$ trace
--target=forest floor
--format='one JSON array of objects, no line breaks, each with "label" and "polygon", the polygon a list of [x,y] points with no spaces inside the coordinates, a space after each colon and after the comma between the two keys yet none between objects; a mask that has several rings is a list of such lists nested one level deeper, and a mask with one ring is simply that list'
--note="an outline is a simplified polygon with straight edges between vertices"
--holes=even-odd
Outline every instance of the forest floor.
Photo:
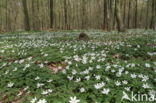
[{"label": "forest floor", "polygon": [[156,99],[156,32],[151,31],[135,30],[131,30],[125,33],[93,31],[95,32],[88,31],[85,33],[88,33],[91,39],[87,41],[78,41],[78,34],[81,32],[29,32],[9,33],[0,35],[0,103],[138,103],[136,100],[132,101],[133,98],[130,97],[132,92],[138,94],[146,94],[150,97],[154,95]]}]

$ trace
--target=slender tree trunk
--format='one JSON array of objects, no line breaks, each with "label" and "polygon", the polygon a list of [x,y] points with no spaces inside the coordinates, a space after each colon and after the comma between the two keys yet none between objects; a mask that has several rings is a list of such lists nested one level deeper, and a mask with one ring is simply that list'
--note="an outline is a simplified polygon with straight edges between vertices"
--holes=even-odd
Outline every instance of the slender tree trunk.
[{"label": "slender tree trunk", "polygon": [[154,29],[156,32],[156,0],[154,4],[155,4],[155,11],[154,24]]},{"label": "slender tree trunk", "polygon": [[53,8],[54,4],[53,0],[50,0],[50,28],[53,28],[54,26],[54,12]]},{"label": "slender tree trunk", "polygon": [[5,14],[6,18],[5,17],[6,21],[5,24],[6,24],[5,28],[7,29],[4,30],[8,31],[8,0],[6,0],[6,16]]},{"label": "slender tree trunk", "polygon": [[154,19],[155,14],[154,10],[155,12],[154,7],[154,0],[152,0],[152,15],[150,23],[150,28],[153,29],[154,29]]},{"label": "slender tree trunk", "polygon": [[65,25],[65,29],[68,29],[68,25],[67,16],[67,0],[64,0],[64,17]]},{"label": "slender tree trunk", "polygon": [[104,13],[103,18],[103,29],[106,29],[106,20],[107,10],[107,6],[106,2],[107,4],[106,0],[103,0],[103,15]]},{"label": "slender tree trunk", "polygon": [[135,0],[136,4],[135,11],[135,16],[134,25],[135,23],[134,27],[137,28],[137,20],[138,8],[138,0]]},{"label": "slender tree trunk", "polygon": [[107,30],[110,31],[110,21],[111,23],[110,18],[110,0],[105,0],[107,1],[106,6],[106,14],[107,22],[106,20],[107,26]]},{"label": "slender tree trunk", "polygon": [[114,29],[116,28],[115,24],[116,26],[116,10],[117,6],[116,8],[117,4],[116,6],[117,1],[115,0],[114,1],[114,5],[115,5],[114,9],[114,13],[113,22]]},{"label": "slender tree trunk", "polygon": [[86,29],[85,28],[86,23],[85,25],[86,21],[85,23],[86,19],[85,21],[86,18],[86,0],[83,0],[82,3],[82,29]]},{"label": "slender tree trunk", "polygon": [[25,30],[29,31],[30,29],[29,18],[27,5],[27,1],[26,0],[22,0],[23,8],[24,14],[24,18]]},{"label": "slender tree trunk", "polygon": [[120,0],[116,0],[115,3],[116,7],[115,5],[116,9],[115,7],[115,15],[117,23],[117,27],[119,32],[124,32],[125,30],[125,29],[121,16],[120,11],[120,7],[119,9],[120,5],[120,1],[119,3]]},{"label": "slender tree trunk", "polygon": [[3,17],[2,12],[2,6],[1,6],[3,3],[1,0],[0,11],[0,32],[4,31],[3,30],[3,26],[2,17]]},{"label": "slender tree trunk", "polygon": [[126,1],[128,0],[124,0],[124,11],[123,9],[124,14],[122,15],[124,15],[123,20],[125,25],[126,19],[126,6],[127,2]]},{"label": "slender tree trunk", "polygon": [[130,28],[130,19],[131,13],[130,15],[131,5],[131,0],[129,0],[128,7],[128,24],[127,22],[128,26],[126,27]]},{"label": "slender tree trunk", "polygon": [[35,11],[34,0],[32,0],[32,24],[33,30],[36,30],[35,23]]}]

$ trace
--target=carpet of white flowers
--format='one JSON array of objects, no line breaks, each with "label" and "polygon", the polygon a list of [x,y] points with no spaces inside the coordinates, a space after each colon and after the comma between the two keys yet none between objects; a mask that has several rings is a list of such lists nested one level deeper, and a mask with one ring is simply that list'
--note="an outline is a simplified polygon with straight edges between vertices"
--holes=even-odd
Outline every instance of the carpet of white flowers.
[{"label": "carpet of white flowers", "polygon": [[90,41],[81,41],[77,39],[79,32],[27,32],[17,33],[1,34],[0,37],[0,103],[133,103],[133,102],[122,98],[124,93],[130,94],[131,92],[138,93],[148,94],[150,96],[156,95],[156,32],[148,31],[135,30],[131,30],[125,33],[111,32],[87,32],[90,37]]}]

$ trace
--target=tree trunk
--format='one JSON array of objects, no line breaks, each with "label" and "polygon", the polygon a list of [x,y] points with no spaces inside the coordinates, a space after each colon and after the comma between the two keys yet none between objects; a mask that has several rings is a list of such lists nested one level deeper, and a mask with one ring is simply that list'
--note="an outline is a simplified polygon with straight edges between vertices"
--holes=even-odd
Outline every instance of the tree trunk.
[{"label": "tree trunk", "polygon": [[68,25],[67,16],[67,0],[64,0],[64,17],[65,25],[65,29],[68,29]]},{"label": "tree trunk", "polygon": [[154,24],[154,18],[155,14],[154,5],[154,0],[152,0],[152,15],[150,23],[150,29],[155,29]]},{"label": "tree trunk", "polygon": [[119,6],[120,8],[120,5],[119,0],[116,0],[115,3],[116,7],[115,5],[115,15],[117,23],[117,28],[119,32],[124,32],[125,30],[125,29],[121,16]]},{"label": "tree trunk", "polygon": [[30,30],[29,17],[27,5],[27,1],[26,0],[22,0],[23,7],[24,17],[24,25],[25,23],[24,27],[25,25],[25,30],[28,31]]},{"label": "tree trunk", "polygon": [[123,15],[123,19],[125,25],[126,19],[126,6],[127,2],[126,1],[128,0],[124,0],[124,7],[123,10],[124,8],[123,12],[124,14]]},{"label": "tree trunk", "polygon": [[156,0],[154,4],[155,8],[155,12],[154,21],[154,29],[156,32]]},{"label": "tree trunk", "polygon": [[129,30],[130,27],[130,19],[131,13],[130,15],[131,5],[131,0],[129,0],[128,7],[128,24],[127,22],[128,26],[127,26]]},{"label": "tree trunk", "polygon": [[53,0],[50,0],[50,28],[53,28],[54,24],[54,12],[53,8],[54,4]]},{"label": "tree trunk", "polygon": [[85,23],[86,19],[85,21],[86,13],[86,1],[84,0],[82,2],[82,29],[86,28],[85,27]]},{"label": "tree trunk", "polygon": [[138,0],[136,0],[136,4],[135,11],[135,19],[134,23],[135,23],[134,27],[137,28],[137,19],[138,7]]},{"label": "tree trunk", "polygon": [[106,4],[107,6],[106,2],[107,4],[106,0],[103,0],[103,15],[104,13],[103,18],[103,29],[106,29],[106,19],[107,11],[107,7]]},{"label": "tree trunk", "polygon": [[107,30],[110,31],[110,21],[111,23],[110,18],[110,10],[111,6],[110,8],[111,4],[110,6],[110,0],[106,0],[106,20]]}]

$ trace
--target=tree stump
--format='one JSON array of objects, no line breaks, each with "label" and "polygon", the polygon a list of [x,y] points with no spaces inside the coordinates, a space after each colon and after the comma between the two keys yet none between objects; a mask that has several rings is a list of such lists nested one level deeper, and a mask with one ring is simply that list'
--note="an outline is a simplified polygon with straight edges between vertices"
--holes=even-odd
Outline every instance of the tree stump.
[{"label": "tree stump", "polygon": [[79,40],[89,40],[89,36],[85,33],[80,33],[79,36]]}]

